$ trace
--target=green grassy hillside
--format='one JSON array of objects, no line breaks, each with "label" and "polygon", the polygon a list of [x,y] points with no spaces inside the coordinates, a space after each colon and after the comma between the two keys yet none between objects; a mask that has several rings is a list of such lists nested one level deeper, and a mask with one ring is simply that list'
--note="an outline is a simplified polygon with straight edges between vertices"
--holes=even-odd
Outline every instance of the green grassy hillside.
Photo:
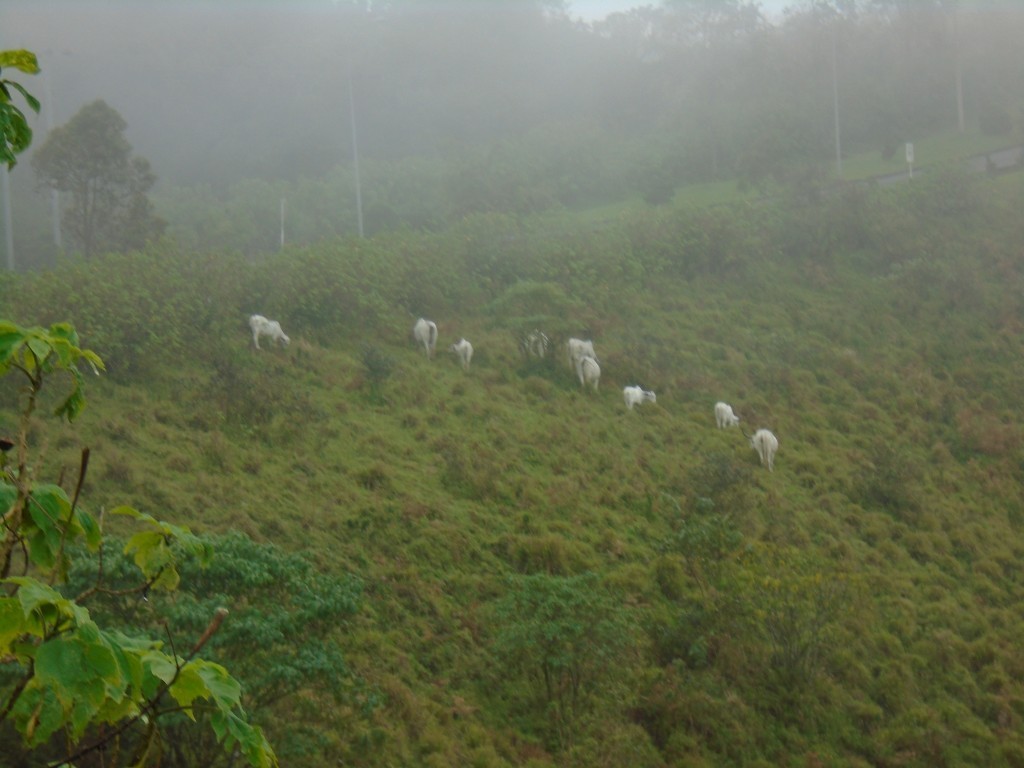
[{"label": "green grassy hillside", "polygon": [[[88,382],[89,408],[76,424],[37,423],[45,473],[75,466],[80,445],[91,445],[95,464],[85,494],[93,508],[125,503],[204,532],[234,531],[311,554],[324,572],[359,575],[366,583],[363,610],[338,635],[349,662],[382,697],[373,713],[298,707],[290,716],[325,721],[333,734],[299,765],[875,766],[1024,765],[1024,568],[1024,454],[1019,413],[1024,394],[1021,178],[979,180],[939,173],[899,189],[855,189],[812,203],[784,200],[711,211],[680,208],[634,212],[576,232],[496,217],[472,218],[450,233],[318,245],[253,263],[232,255],[183,254],[166,245],[2,283],[4,315],[25,325],[68,319],[108,364],[110,374]],[[603,370],[599,393],[582,393],[560,352],[547,364],[520,358],[515,334],[535,325],[560,339],[584,333],[594,339]],[[748,430],[769,426],[781,440],[774,473],[764,469],[738,430],[716,430],[711,407],[719,398],[731,402]],[[293,341],[287,349],[250,350],[245,317],[257,311],[280,320]],[[411,344],[411,322],[422,313],[439,323],[441,342],[431,362]],[[620,389],[635,382],[657,391],[657,402],[626,411]],[[468,373],[443,349],[462,335],[478,350]],[[11,429],[16,392],[4,390],[0,428]]]}]

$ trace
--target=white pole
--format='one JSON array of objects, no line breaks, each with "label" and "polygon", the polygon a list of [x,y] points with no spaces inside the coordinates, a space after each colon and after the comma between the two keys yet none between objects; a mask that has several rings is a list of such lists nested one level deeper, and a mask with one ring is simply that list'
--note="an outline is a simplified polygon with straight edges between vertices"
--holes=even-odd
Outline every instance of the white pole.
[{"label": "white pole", "polygon": [[11,206],[11,197],[10,190],[9,171],[5,163],[0,172],[1,184],[3,199],[4,225],[7,269],[14,272],[15,266],[15,256],[14,251]]},{"label": "white pole", "polygon": [[839,108],[837,68],[837,52],[835,20],[833,20],[832,29],[832,73],[833,95],[834,114],[835,142],[837,169],[840,180],[843,175],[840,135]]},{"label": "white pole", "polygon": [[963,98],[962,60],[960,50],[958,15],[958,7],[954,4],[952,11],[952,19],[955,67],[955,92],[957,105],[958,131],[961,135],[965,133],[965,122]]},{"label": "white pole", "polygon": [[[56,189],[51,189],[51,224],[54,243],[58,253],[62,246],[62,238],[60,216],[60,192]],[[54,124],[54,107],[50,79],[50,75],[45,75],[43,79],[47,104],[46,115],[46,125],[48,134],[53,132]]]},{"label": "white pole", "polygon": [[356,123],[351,62],[349,66],[348,75],[350,118],[353,158],[353,163],[355,179],[356,199],[358,234],[361,239],[364,235],[361,195],[361,186],[359,166],[359,156],[357,140]]},{"label": "white pole", "polygon": [[285,198],[280,198],[280,247],[283,249],[285,242]]}]

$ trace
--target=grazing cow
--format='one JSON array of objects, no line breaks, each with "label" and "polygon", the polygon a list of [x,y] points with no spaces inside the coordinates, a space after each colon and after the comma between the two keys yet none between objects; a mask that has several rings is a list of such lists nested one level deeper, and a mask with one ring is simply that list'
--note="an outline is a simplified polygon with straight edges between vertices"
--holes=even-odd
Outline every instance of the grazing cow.
[{"label": "grazing cow", "polygon": [[580,363],[584,357],[588,356],[592,358],[597,362],[597,358],[592,341],[588,340],[582,340],[575,338],[570,338],[567,343],[569,366],[579,374]]},{"label": "grazing cow", "polygon": [[717,427],[720,429],[739,425],[740,418],[734,412],[731,406],[724,402],[718,401],[714,407],[714,411]]},{"label": "grazing cow", "polygon": [[769,430],[763,428],[757,430],[750,439],[750,444],[758,454],[762,465],[767,466],[768,470],[773,472],[774,456],[779,446],[779,442],[775,435]]},{"label": "grazing cow", "polygon": [[449,349],[456,354],[461,364],[463,369],[468,371],[473,354],[473,345],[467,340],[463,337],[459,341],[451,345]]},{"label": "grazing cow", "polygon": [[428,359],[432,358],[436,346],[437,336],[437,327],[435,323],[421,317],[416,322],[413,329],[413,334],[417,343],[423,345]]},{"label": "grazing cow", "polygon": [[583,388],[591,387],[597,393],[600,376],[600,368],[597,360],[593,357],[588,355],[583,357],[579,364],[577,371],[580,383]]},{"label": "grazing cow", "polygon": [[270,320],[263,316],[258,314],[252,314],[249,319],[249,325],[253,335],[253,342],[257,350],[261,348],[258,341],[261,336],[270,337],[271,341],[286,346],[290,343],[290,339],[283,331],[279,322],[274,320]]},{"label": "grazing cow", "polygon": [[639,386],[626,386],[623,390],[623,395],[625,403],[628,409],[632,410],[635,405],[645,402],[656,402],[656,396],[653,391],[645,390]]},{"label": "grazing cow", "polygon": [[520,337],[519,344],[520,350],[525,358],[535,357],[539,359],[545,359],[550,342],[549,337],[543,332],[536,328]]}]

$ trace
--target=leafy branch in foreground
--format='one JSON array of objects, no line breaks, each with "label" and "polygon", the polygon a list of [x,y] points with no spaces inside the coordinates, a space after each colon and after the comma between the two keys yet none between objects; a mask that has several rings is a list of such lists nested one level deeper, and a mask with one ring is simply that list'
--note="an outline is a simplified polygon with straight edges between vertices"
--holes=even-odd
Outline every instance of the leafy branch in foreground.
[{"label": "leafy branch in foreground", "polygon": [[[218,606],[231,605],[231,618],[208,642],[203,655],[228,666],[244,687],[248,714],[265,728],[281,760],[291,766],[322,765],[333,760],[328,745],[343,723],[357,731],[381,702],[379,694],[351,668],[342,651],[342,638],[361,608],[363,583],[356,575],[324,573],[304,554],[288,552],[270,542],[255,542],[238,531],[223,535],[203,534],[202,541],[215,554],[207,565],[194,560],[180,563],[181,584],[171,597],[140,602],[137,594],[121,586],[130,582],[136,568],[109,535],[103,569],[108,588],[89,601],[93,617],[108,627],[146,627],[155,632],[167,621],[187,636],[199,635]],[[209,768],[230,768],[232,755],[217,751],[214,730],[200,727],[183,714],[164,718],[159,726],[166,749],[160,764],[166,768],[186,768],[201,764]],[[76,592],[95,579],[95,563],[77,560],[67,586]],[[191,712],[201,724],[209,710]]]},{"label": "leafy branch in foreground", "polygon": [[[0,77],[0,162],[5,163],[9,170],[15,166],[17,154],[25,150],[31,144],[32,132],[24,114],[13,102],[12,90],[19,92],[32,110],[38,113],[40,108],[40,102],[17,82]],[[40,72],[35,54],[29,51],[19,49],[0,51],[0,72],[4,68],[13,68],[28,74],[35,74]]]},{"label": "leafy branch in foreground", "polygon": [[[202,634],[185,654],[177,652],[169,632],[165,641],[101,627],[83,603],[104,587],[102,522],[77,506],[88,465],[89,451],[83,451],[77,486],[71,498],[59,485],[36,483],[29,465],[29,427],[44,383],[60,373],[71,377],[71,391],[56,408],[56,416],[73,420],[85,406],[79,362],[85,361],[97,372],[104,366],[96,353],[80,348],[77,334],[69,324],[25,329],[0,319],[0,376],[19,372],[26,381],[13,459],[0,458],[0,509],[3,534],[0,559],[0,729],[15,728],[27,749],[56,765],[85,765],[91,757],[106,765],[143,766],[158,759],[162,749],[156,720],[171,712],[209,711],[209,723],[223,749],[244,757],[252,767],[277,766],[277,759],[261,730],[249,724],[241,704],[241,687],[223,666],[197,656],[225,619],[226,609],[215,610]],[[164,523],[129,507],[118,507],[110,513],[133,519],[143,529],[131,535],[124,547],[137,572],[137,584],[129,589],[143,599],[152,590],[175,590],[179,582],[179,566],[189,558],[208,559],[209,548],[186,528]],[[97,562],[96,582],[74,598],[57,589],[67,583],[73,543],[82,543]],[[122,742],[131,745],[130,754],[121,754]]]}]

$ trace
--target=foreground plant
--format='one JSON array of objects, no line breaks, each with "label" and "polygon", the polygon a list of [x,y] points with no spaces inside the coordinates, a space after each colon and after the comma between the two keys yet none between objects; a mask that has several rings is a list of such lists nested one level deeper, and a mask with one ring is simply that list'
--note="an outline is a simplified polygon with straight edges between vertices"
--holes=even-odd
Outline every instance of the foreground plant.
[{"label": "foreground plant", "polygon": [[[55,765],[82,765],[98,759],[104,766],[157,764],[164,750],[157,721],[165,715],[182,712],[194,721],[203,712],[222,747],[256,766],[277,766],[275,754],[259,728],[250,725],[241,704],[241,686],[221,665],[201,659],[198,654],[226,617],[226,609],[216,609],[201,636],[178,651],[169,626],[163,640],[103,628],[91,616],[86,604],[92,596],[110,591],[104,580],[103,515],[98,520],[78,506],[89,461],[89,449],[83,450],[77,483],[70,497],[60,485],[37,482],[30,467],[29,429],[45,382],[70,379],[70,389],[54,410],[56,416],[72,421],[84,408],[82,362],[98,373],[104,364],[94,352],[80,348],[77,334],[69,324],[24,329],[0,319],[0,376],[20,375],[25,383],[17,434],[0,445],[0,511],[3,529],[0,555],[0,729],[15,728],[27,750]],[[130,519],[141,528],[127,539],[123,549],[137,570],[137,584],[124,591],[145,600],[151,592],[177,589],[180,564],[187,558],[207,559],[211,552],[188,528],[167,524],[125,505],[108,513]],[[73,597],[65,594],[73,543],[82,543],[95,562],[95,578],[90,586]]]},{"label": "foreground plant", "polygon": [[[9,171],[16,165],[16,154],[24,151],[31,143],[32,132],[24,113],[14,102],[12,91],[19,92],[33,112],[39,113],[40,105],[38,100],[16,81],[0,77],[0,163],[6,164]],[[0,51],[0,72],[4,68],[15,69],[28,74],[35,74],[40,71],[35,54],[25,49]]]}]

